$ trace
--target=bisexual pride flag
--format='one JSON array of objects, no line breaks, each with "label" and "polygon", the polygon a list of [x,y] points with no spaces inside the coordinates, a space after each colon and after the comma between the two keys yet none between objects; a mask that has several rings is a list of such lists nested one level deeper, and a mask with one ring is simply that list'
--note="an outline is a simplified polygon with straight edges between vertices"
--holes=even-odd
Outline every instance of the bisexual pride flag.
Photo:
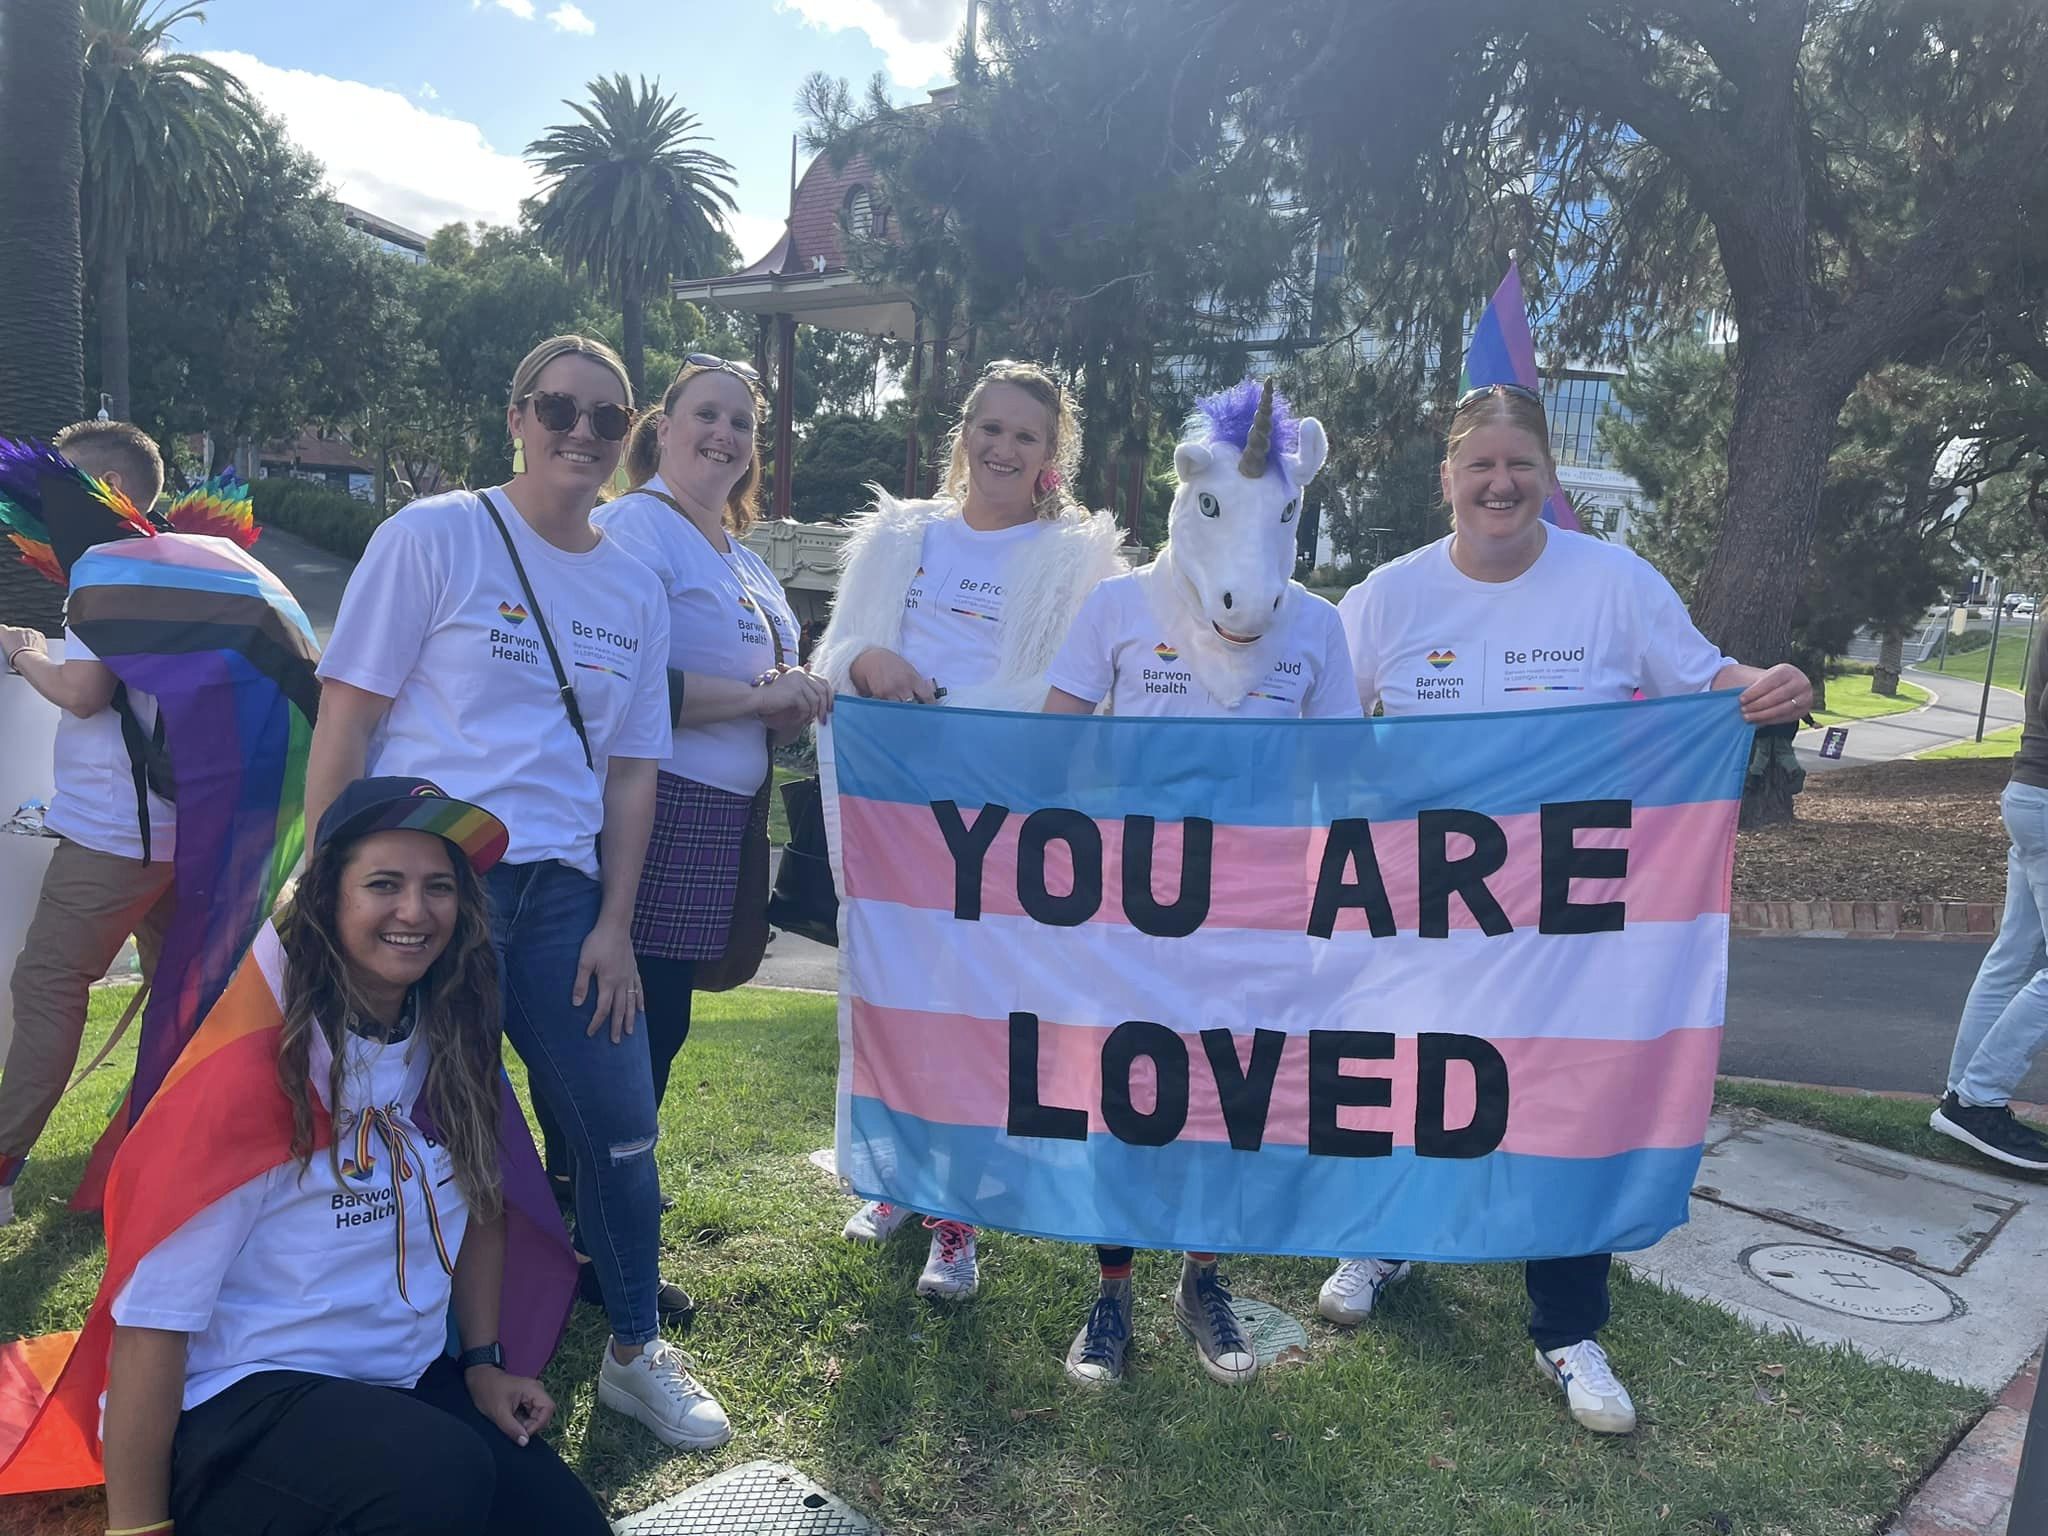
[{"label": "bisexual pride flag", "polygon": [[1171,1249],[1486,1261],[1642,1248],[1685,1220],[1711,1100],[1721,1032],[1736,818],[1751,736],[1731,692],[1653,701],[1488,715],[1308,722],[1028,716],[841,699],[820,756],[841,903],[837,1167],[858,1194],[979,1225],[1064,1239]]},{"label": "bisexual pride flag", "polygon": [[[1540,393],[1541,387],[1517,262],[1511,260],[1508,271],[1483,312],[1470,342],[1465,360],[1461,392],[1492,384],[1515,384]],[[1580,521],[1560,488],[1553,488],[1541,512],[1546,521],[1571,531],[1582,531]]]}]

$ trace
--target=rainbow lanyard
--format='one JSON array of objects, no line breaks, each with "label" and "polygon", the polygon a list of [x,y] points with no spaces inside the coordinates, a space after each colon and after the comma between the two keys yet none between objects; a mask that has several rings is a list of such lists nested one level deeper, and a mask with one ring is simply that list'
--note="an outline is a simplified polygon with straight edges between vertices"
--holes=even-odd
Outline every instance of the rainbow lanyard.
[{"label": "rainbow lanyard", "polygon": [[396,1268],[400,1298],[410,1304],[406,1278],[407,1256],[406,1208],[401,1184],[417,1178],[424,1199],[429,1227],[437,1258],[444,1272],[452,1276],[453,1268],[444,1237],[432,1185],[426,1165],[399,1115],[399,1106],[395,1102],[385,1107],[367,1109],[356,1119],[354,1155],[343,1166],[345,1176],[367,1177],[376,1165],[369,1135],[374,1127],[390,1155],[388,1169],[395,1210]]}]

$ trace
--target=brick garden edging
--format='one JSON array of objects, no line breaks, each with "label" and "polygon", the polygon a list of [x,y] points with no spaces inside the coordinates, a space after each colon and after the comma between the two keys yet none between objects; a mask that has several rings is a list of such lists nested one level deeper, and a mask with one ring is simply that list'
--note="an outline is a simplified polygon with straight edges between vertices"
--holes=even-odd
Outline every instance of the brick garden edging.
[{"label": "brick garden edging", "polygon": [[1734,901],[1731,905],[1731,930],[1739,936],[1873,937],[1974,942],[1988,942],[1997,932],[2002,914],[2002,903],[1918,902],[1819,899],[1804,901]]}]

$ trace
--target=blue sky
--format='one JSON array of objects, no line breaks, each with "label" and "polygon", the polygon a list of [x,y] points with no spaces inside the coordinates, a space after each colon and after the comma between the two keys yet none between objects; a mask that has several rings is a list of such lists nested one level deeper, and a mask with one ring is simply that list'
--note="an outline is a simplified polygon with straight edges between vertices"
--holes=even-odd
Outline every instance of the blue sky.
[{"label": "blue sky", "polygon": [[813,69],[850,79],[858,92],[877,71],[886,75],[898,100],[915,99],[950,76],[945,55],[965,16],[966,0],[358,0],[339,6],[300,0],[206,0],[205,23],[184,22],[172,35],[176,47],[210,56],[236,72],[303,145],[326,163],[337,196],[424,234],[454,218],[509,223],[533,176],[519,154],[545,128],[570,118],[562,100],[583,97],[586,81],[616,71],[656,78],[699,118],[710,148],[734,163],[740,212],[731,229],[746,261],[762,256],[779,233],[787,207],[791,136],[799,126],[794,97]]}]

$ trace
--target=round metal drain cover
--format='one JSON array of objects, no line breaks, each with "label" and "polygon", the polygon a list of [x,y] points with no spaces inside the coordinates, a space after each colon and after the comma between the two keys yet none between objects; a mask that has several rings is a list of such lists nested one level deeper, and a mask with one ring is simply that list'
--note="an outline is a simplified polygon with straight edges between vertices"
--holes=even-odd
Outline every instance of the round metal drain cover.
[{"label": "round metal drain cover", "polygon": [[1963,1311],[1962,1301],[1939,1283],[1898,1263],[1854,1250],[1807,1244],[1773,1244],[1749,1248],[1739,1260],[1752,1277],[1781,1294],[1838,1313],[1874,1321],[1923,1325],[1943,1322]]},{"label": "round metal drain cover", "polygon": [[1234,1297],[1232,1309],[1261,1366],[1271,1366],[1283,1352],[1291,1348],[1305,1350],[1308,1342],[1305,1327],[1290,1314],[1261,1301]]}]

